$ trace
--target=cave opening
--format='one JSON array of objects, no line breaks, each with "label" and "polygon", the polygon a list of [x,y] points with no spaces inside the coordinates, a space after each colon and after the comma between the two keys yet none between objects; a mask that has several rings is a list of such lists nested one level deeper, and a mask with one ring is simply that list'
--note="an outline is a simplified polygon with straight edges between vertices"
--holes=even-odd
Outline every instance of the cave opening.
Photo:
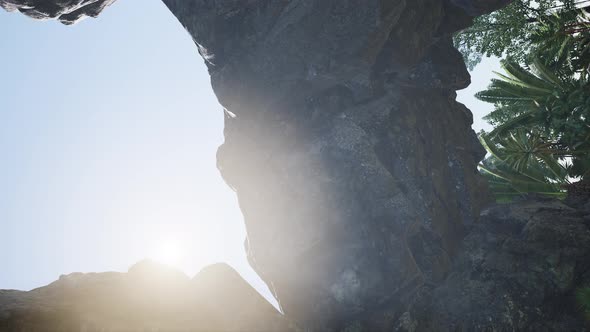
[{"label": "cave opening", "polygon": [[243,245],[246,234],[241,213],[234,194],[224,182],[215,166],[215,151],[223,141],[223,112],[210,86],[209,75],[193,41],[161,1],[128,0],[115,4],[116,9],[96,20],[87,20],[72,28],[53,22],[36,22],[16,14],[0,11],[0,48],[12,52],[2,52],[3,78],[0,82],[1,137],[0,151],[6,161],[1,167],[0,218],[3,222],[3,239],[0,249],[3,272],[0,276],[0,288],[28,290],[44,285],[67,273],[124,270],[143,259],[154,259],[181,269],[191,277],[206,265],[222,261],[231,265],[267,299],[274,301],[266,286],[247,263]]}]

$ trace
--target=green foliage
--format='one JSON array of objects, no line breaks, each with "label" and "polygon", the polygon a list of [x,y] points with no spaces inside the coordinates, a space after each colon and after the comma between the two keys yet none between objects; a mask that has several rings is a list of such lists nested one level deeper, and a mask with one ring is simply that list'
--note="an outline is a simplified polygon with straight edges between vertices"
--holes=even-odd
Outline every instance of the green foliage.
[{"label": "green foliage", "polygon": [[481,135],[482,143],[493,157],[479,167],[490,180],[493,191],[504,198],[508,194],[531,192],[541,193],[560,197],[564,195],[563,185],[569,183],[568,178],[585,176],[590,168],[590,86],[586,75],[581,75],[571,70],[571,66],[561,70],[549,67],[539,57],[531,58],[531,65],[526,68],[520,65],[512,59],[503,60],[502,64],[506,74],[497,74],[501,78],[493,80],[488,89],[477,93],[476,97],[483,101],[494,103],[496,109],[485,118],[497,127],[489,133]]},{"label": "green foliage", "polygon": [[572,179],[590,176],[590,23],[585,11],[575,7],[584,3],[577,0],[517,0],[505,8],[477,19],[474,25],[455,36],[455,44],[463,54],[469,67],[475,66],[483,56],[506,56],[502,63],[504,73],[499,73],[487,89],[476,94],[480,100],[494,104],[495,109],[484,118],[496,128],[489,133],[481,133],[480,138],[490,155],[480,166],[481,173],[488,178],[491,188],[499,200],[510,200],[512,196],[531,192],[560,197],[565,195],[564,185],[568,184]]},{"label": "green foliage", "polygon": [[590,287],[587,287],[579,289],[576,295],[578,302],[579,305],[588,320],[590,320]]},{"label": "green foliage", "polygon": [[543,132],[550,137],[559,137],[559,141],[566,147],[575,149],[590,139],[590,86],[586,75],[580,75],[573,73],[555,71],[544,64],[539,58],[534,58],[529,70],[524,68],[511,59],[501,61],[507,75],[499,74],[500,79],[494,79],[488,89],[477,93],[476,97],[483,101],[494,103],[496,109],[485,118],[497,127],[490,134],[501,135],[519,127],[534,128]]},{"label": "green foliage", "polygon": [[[481,174],[487,178],[492,191],[500,202],[511,201],[515,197],[529,192],[565,199],[567,186],[576,180],[589,181],[590,174],[590,23],[585,12],[575,7],[580,1],[517,0],[505,9],[477,19],[474,26],[455,36],[455,44],[463,54],[468,66],[472,68],[485,56],[506,57],[502,62],[504,73],[499,73],[487,89],[476,94],[480,100],[494,104],[494,110],[484,118],[495,127],[490,133],[480,132],[480,141],[488,152],[488,156],[479,166]],[[590,286],[576,291],[577,300],[586,317],[590,320]]]},{"label": "green foliage", "polygon": [[488,180],[491,189],[498,201],[509,201],[516,196],[532,192],[560,198],[565,198],[564,184],[569,184],[567,168],[558,161],[562,151],[554,147],[554,142],[547,141],[540,134],[523,129],[519,129],[504,136],[494,136],[484,133],[480,134],[480,140],[490,155],[479,166],[482,173]]},{"label": "green foliage", "polygon": [[551,25],[567,26],[577,20],[577,14],[566,14],[575,11],[575,7],[579,0],[565,0],[561,1],[553,0],[516,0],[506,7],[493,13],[476,18],[472,26],[455,35],[454,40],[455,45],[463,55],[466,63],[471,70],[481,61],[483,56],[488,57],[492,56],[501,57],[505,55],[520,63],[528,63],[530,55],[538,51],[543,46],[538,43],[539,39],[547,40],[546,33],[556,31]]}]

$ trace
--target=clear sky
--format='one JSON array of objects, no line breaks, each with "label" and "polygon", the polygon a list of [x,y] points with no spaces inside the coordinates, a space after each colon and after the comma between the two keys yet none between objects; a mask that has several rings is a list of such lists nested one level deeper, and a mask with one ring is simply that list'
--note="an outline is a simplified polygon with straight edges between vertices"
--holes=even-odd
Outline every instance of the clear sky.
[{"label": "clear sky", "polygon": [[496,76],[493,72],[502,72],[502,70],[498,58],[484,58],[482,62],[476,66],[471,74],[472,84],[467,88],[457,92],[458,97],[457,99],[471,109],[474,116],[474,122],[473,127],[476,132],[482,130],[490,131],[493,127],[481,118],[489,113],[493,110],[493,105],[488,103],[481,102],[474,97],[474,94],[487,88],[490,83],[490,80]]},{"label": "clear sky", "polygon": [[[190,37],[159,0],[124,0],[116,3],[97,19],[89,19],[69,28],[56,22],[38,22],[17,14],[0,11],[0,152],[0,289],[30,289],[44,285],[64,274],[75,272],[126,271],[129,266],[147,257],[171,260],[188,274],[193,276],[204,265],[220,261],[228,262],[268,298],[268,291],[246,262],[243,245],[246,234],[234,194],[224,183],[215,166],[215,151],[222,142],[222,112],[210,87],[206,69]],[[461,100],[475,111],[477,129],[484,127],[479,117],[490,110],[469,96],[488,85],[491,68],[496,69],[498,61],[487,61],[475,70],[473,88],[460,92]]]}]

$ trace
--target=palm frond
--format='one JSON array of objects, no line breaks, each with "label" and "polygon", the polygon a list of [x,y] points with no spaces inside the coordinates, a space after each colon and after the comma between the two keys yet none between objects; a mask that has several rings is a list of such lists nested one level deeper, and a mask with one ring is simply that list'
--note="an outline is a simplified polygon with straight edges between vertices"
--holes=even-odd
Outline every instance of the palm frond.
[{"label": "palm frond", "polygon": [[489,133],[489,136],[492,137],[504,134],[504,133],[519,127],[529,126],[537,122],[538,112],[539,114],[540,110],[533,109],[505,122],[497,127]]},{"label": "palm frond", "polygon": [[542,77],[538,77],[530,72],[526,70],[517,63],[510,59],[502,60],[502,67],[511,78],[512,76],[512,81],[532,89],[541,89],[545,91],[551,91],[553,87],[554,83],[546,80]]}]

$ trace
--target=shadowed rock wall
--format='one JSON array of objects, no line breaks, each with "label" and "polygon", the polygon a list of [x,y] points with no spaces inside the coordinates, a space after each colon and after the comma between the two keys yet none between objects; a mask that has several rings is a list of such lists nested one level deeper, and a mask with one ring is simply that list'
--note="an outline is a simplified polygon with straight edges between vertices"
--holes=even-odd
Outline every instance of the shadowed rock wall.
[{"label": "shadowed rock wall", "polygon": [[584,197],[584,202],[580,204],[540,198],[526,200],[512,204],[490,206],[483,211],[480,221],[472,229],[463,242],[462,248],[455,259],[449,276],[440,285],[425,285],[413,299],[405,304],[407,309],[400,317],[396,331],[590,331],[590,319],[585,322],[584,312],[576,298],[576,290],[590,286],[590,198],[589,192]]},{"label": "shadowed rock wall", "polygon": [[[469,77],[459,53],[452,47],[450,34],[469,25],[473,16],[484,14],[510,1],[497,0],[163,0],[195,40],[211,74],[212,86],[226,112],[225,142],[218,151],[218,166],[226,182],[237,192],[248,230],[246,248],[251,264],[272,289],[286,315],[310,331],[355,330],[419,330],[524,329],[535,325],[537,330],[582,327],[581,322],[555,308],[587,279],[587,246],[567,241],[587,241],[587,214],[554,205],[548,215],[539,208],[522,210],[525,216],[504,218],[500,207],[478,224],[481,207],[487,201],[486,189],[475,168],[484,153],[471,129],[472,113],[455,100],[455,90],[468,86]],[[69,23],[68,15],[88,6],[102,6],[111,2],[54,1],[51,13],[43,11],[48,1],[0,0],[3,8],[18,9],[34,17],[57,17]],[[548,220],[563,218],[565,228],[549,227]],[[550,242],[552,233],[559,233],[560,243]],[[562,258],[543,261],[552,252]]]},{"label": "shadowed rock wall", "polygon": [[469,110],[455,101],[455,90],[468,86],[470,79],[460,55],[452,46],[450,34],[470,24],[471,16],[499,7],[498,1],[449,1],[435,0],[396,1],[379,0],[207,1],[163,0],[195,40],[209,68],[213,88],[226,112],[225,142],[218,151],[218,166],[226,182],[237,192],[249,235],[246,246],[251,264],[272,289],[285,313],[307,328],[322,330],[345,328],[357,318],[411,298],[421,286],[443,280],[467,226],[473,224],[487,195],[475,166],[485,153],[471,128],[472,116]]}]

